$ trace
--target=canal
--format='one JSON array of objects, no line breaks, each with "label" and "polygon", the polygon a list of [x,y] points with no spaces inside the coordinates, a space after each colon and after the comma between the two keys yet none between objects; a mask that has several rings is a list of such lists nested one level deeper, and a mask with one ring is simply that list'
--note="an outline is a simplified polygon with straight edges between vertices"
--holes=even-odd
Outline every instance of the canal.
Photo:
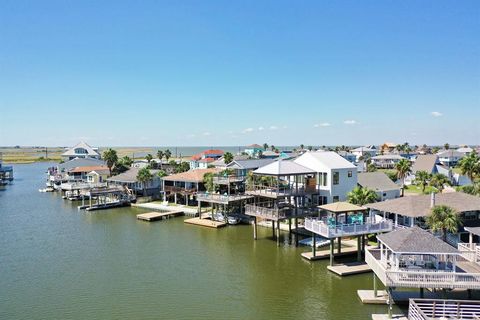
[{"label": "canal", "polygon": [[355,319],[370,319],[371,313],[386,313],[386,306],[367,306],[360,303],[355,290],[372,288],[372,274],[367,274],[341,278],[326,270],[327,261],[309,263],[300,257],[300,253],[309,249],[290,245],[286,237],[279,248],[271,238],[271,229],[259,228],[259,240],[254,242],[251,227],[246,225],[229,227],[217,230],[183,224],[183,217],[151,223],[136,220],[135,215],[144,211],[132,208],[114,209],[89,213],[75,209],[78,204],[63,200],[57,193],[39,193],[38,189],[44,187],[46,169],[50,163],[15,165],[15,181],[0,191],[0,319]]}]

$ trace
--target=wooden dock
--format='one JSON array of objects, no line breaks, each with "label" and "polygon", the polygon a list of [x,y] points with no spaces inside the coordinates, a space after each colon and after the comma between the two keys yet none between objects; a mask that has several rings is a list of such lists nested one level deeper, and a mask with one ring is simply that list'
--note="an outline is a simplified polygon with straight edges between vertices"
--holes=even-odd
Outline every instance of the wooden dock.
[{"label": "wooden dock", "polygon": [[366,273],[370,272],[373,270],[364,262],[352,262],[350,263],[339,264],[337,265],[331,266],[327,266],[327,269],[332,272],[340,276],[345,276]]},{"label": "wooden dock", "polygon": [[[312,251],[301,253],[301,256],[306,259],[310,261],[312,261],[324,259],[329,259],[330,257],[330,249],[328,246],[328,249],[318,250],[317,249],[316,254],[314,257]],[[357,254],[357,250],[358,251],[356,247],[352,247],[348,246],[350,247],[342,247],[342,251],[343,252],[339,253],[336,252],[336,247],[335,250],[334,257],[339,257],[352,255]]]},{"label": "wooden dock", "polygon": [[137,219],[147,221],[153,221],[165,219],[169,219],[169,218],[178,216],[183,215],[183,211],[179,210],[174,210],[176,211],[169,211],[165,212],[155,211],[136,215]]},{"label": "wooden dock", "polygon": [[184,220],[184,223],[196,225],[213,228],[218,228],[226,226],[227,224],[226,222],[222,222],[216,221],[209,219],[201,219],[197,217],[196,218],[192,218]]}]

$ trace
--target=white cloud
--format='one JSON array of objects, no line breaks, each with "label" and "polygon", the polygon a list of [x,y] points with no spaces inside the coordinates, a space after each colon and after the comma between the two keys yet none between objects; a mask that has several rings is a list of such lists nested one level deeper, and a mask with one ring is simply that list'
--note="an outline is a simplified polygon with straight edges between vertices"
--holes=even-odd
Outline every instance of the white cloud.
[{"label": "white cloud", "polygon": [[263,125],[262,127],[261,125],[258,129],[258,131],[263,131],[264,129]]},{"label": "white cloud", "polygon": [[345,119],[344,124],[351,125],[357,124],[357,121],[355,120],[346,120]]},{"label": "white cloud", "polygon": [[433,111],[432,113],[431,111],[431,115],[434,117],[439,117],[443,116],[443,114],[437,111]]},{"label": "white cloud", "polygon": [[277,126],[273,126],[273,125],[268,128],[271,130],[276,130],[279,128]]},{"label": "white cloud", "polygon": [[252,128],[247,128],[243,130],[242,133],[249,133],[254,131],[254,129]]},{"label": "white cloud", "polygon": [[212,134],[209,132],[204,132],[203,135],[205,136],[209,136]]},{"label": "white cloud", "polygon": [[314,124],[315,129],[316,128],[321,127],[327,127],[331,126],[331,124],[327,122],[322,123]]}]

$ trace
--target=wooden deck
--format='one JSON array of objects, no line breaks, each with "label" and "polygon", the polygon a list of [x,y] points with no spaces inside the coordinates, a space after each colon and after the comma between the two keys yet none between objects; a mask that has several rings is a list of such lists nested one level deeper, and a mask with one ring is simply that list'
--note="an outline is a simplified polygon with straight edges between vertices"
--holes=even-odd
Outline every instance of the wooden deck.
[{"label": "wooden deck", "polygon": [[218,228],[223,227],[227,225],[227,223],[223,222],[216,221],[209,219],[201,219],[197,217],[196,218],[192,218],[184,220],[184,223],[190,224],[207,227],[214,228]]},{"label": "wooden deck", "polygon": [[179,210],[174,210],[176,211],[161,212],[157,211],[140,214],[136,215],[137,219],[147,221],[153,221],[165,219],[172,217],[183,215],[183,211]]},{"label": "wooden deck", "polygon": [[[312,261],[325,259],[329,259],[330,257],[330,247],[328,246],[327,245],[326,249],[316,250],[316,254],[314,257],[312,251],[301,253],[301,256],[306,259]],[[358,251],[356,246],[342,246],[342,248],[341,253],[337,253],[337,249],[335,246],[334,257],[339,257],[352,255],[357,254],[357,250]]]},{"label": "wooden deck", "polygon": [[366,273],[370,272],[373,270],[364,262],[354,262],[350,263],[340,264],[332,266],[327,266],[327,269],[332,272],[340,276],[345,276]]}]

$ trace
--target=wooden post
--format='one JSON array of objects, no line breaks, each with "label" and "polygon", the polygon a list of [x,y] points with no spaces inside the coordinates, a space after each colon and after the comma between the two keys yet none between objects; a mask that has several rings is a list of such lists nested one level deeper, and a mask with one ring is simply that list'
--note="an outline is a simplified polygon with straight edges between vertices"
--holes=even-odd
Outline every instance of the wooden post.
[{"label": "wooden post", "polygon": [[366,238],[367,240],[366,235],[362,235],[362,250],[363,254],[365,252],[365,248],[366,240]]},{"label": "wooden post", "polygon": [[376,279],[376,275],[373,271],[373,281],[374,293],[374,297],[375,299],[378,295],[377,284]]},{"label": "wooden post", "polygon": [[292,232],[291,225],[291,218],[289,218],[288,221],[289,234],[293,233]]},{"label": "wooden post", "polygon": [[424,288],[420,288],[420,298],[422,298],[423,300],[424,296]]},{"label": "wooden post", "polygon": [[89,203],[89,207],[92,207],[92,196],[90,192]]},{"label": "wooden post", "polygon": [[333,266],[334,258],[334,241],[333,237],[330,241],[330,266]]},{"label": "wooden post", "polygon": [[361,236],[357,236],[357,261],[361,262]]},{"label": "wooden post", "polygon": [[312,252],[312,257],[313,259],[316,255],[316,238],[315,233],[312,232],[313,241]]},{"label": "wooden post", "polygon": [[392,290],[391,288],[387,288],[388,296],[388,319],[392,319],[392,307],[393,303]]},{"label": "wooden post", "polygon": [[198,213],[200,220],[201,218],[201,201],[198,201]]},{"label": "wooden post", "polygon": [[255,215],[254,220],[254,240],[258,239],[257,238],[257,218]]},{"label": "wooden post", "polygon": [[294,197],[295,209],[295,245],[297,248],[299,244],[298,237],[299,233],[298,232],[298,204],[297,197]]},{"label": "wooden post", "polygon": [[277,230],[276,234],[277,246],[280,246],[280,222],[281,221],[277,220]]},{"label": "wooden post", "polygon": [[275,222],[276,221],[272,220],[272,235],[275,240]]},{"label": "wooden post", "polygon": [[341,237],[338,237],[337,240],[338,244],[337,242],[338,246],[337,249],[337,253],[340,254],[341,252]]}]

